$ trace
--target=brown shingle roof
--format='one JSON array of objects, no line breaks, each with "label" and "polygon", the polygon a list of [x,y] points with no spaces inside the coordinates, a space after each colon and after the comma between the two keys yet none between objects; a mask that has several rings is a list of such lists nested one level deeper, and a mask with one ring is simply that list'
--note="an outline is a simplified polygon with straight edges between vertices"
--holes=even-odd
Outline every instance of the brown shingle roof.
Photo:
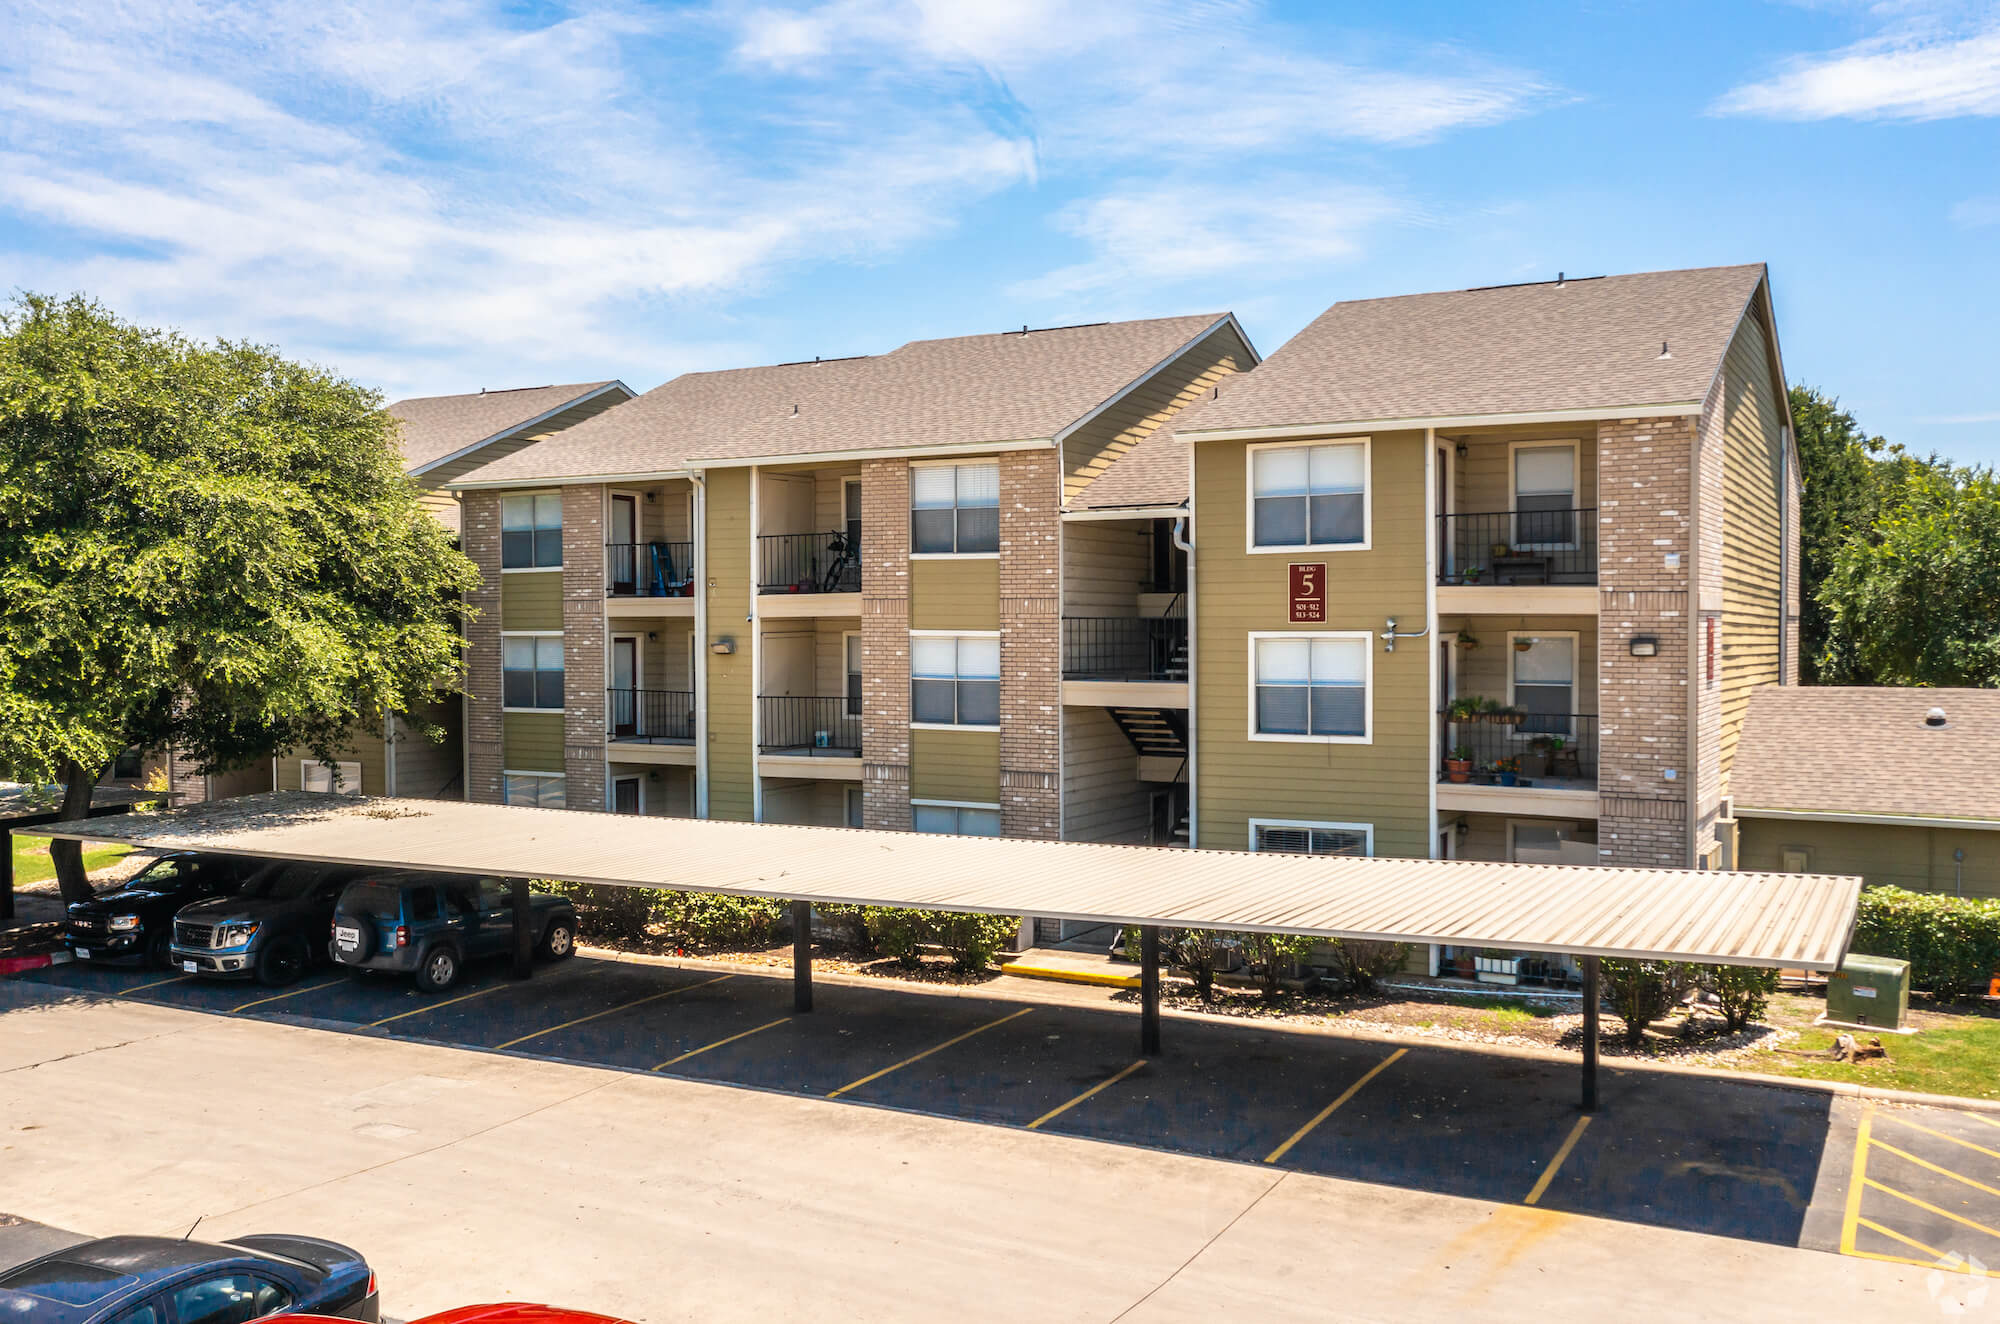
[{"label": "brown shingle roof", "polygon": [[[1201,417],[1176,421],[1184,438],[1202,431],[1343,424],[1702,403],[1741,316],[1766,269],[1758,264],[1583,279],[1337,303],[1266,359],[1236,390],[1203,405]],[[1659,357],[1665,341],[1672,357]]]},{"label": "brown shingle roof", "polygon": [[911,342],[880,356],[685,374],[562,435],[472,472],[463,481],[480,483],[674,472],[691,464],[848,452],[962,446],[1052,438],[1220,320],[1221,314],[1191,316]]},{"label": "brown shingle roof", "polygon": [[402,447],[406,468],[415,469],[482,442],[492,440],[613,383],[601,381],[400,400],[387,406],[385,410],[401,422]]},{"label": "brown shingle roof", "polygon": [[[1994,758],[2000,743],[2000,690],[1845,687],[1764,686],[1752,694],[1731,773],[1731,795],[1739,813],[1759,809],[1799,812],[1971,819],[2000,823],[2000,765]],[[1933,707],[1944,709],[1948,723],[1940,729],[1926,726],[1925,715]]]}]

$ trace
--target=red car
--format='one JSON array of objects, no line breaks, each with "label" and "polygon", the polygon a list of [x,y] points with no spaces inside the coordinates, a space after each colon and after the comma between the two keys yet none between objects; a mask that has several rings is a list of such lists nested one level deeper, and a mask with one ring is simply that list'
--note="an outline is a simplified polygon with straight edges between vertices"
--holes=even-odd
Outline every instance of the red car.
[{"label": "red car", "polygon": [[[630,1324],[629,1321],[593,1313],[528,1303],[500,1303],[460,1307],[412,1320],[407,1324]],[[286,1316],[286,1324],[351,1324],[351,1321],[333,1320],[311,1315]]]}]

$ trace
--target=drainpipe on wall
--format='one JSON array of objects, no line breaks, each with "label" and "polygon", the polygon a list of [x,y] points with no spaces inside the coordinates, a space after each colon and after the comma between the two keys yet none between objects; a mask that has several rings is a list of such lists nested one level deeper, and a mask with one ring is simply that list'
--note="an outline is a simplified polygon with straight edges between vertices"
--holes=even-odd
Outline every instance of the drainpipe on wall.
[{"label": "drainpipe on wall", "polygon": [[694,542],[695,588],[695,611],[696,662],[690,680],[695,708],[695,737],[697,756],[693,804],[694,818],[709,818],[709,753],[706,673],[708,668],[708,598],[706,582],[709,570],[705,537],[706,505],[705,474],[698,470],[689,470],[689,478],[695,494],[691,535]]},{"label": "drainpipe on wall", "polygon": [[1189,522],[1194,509],[1194,449],[1189,446],[1189,513],[1176,518],[1171,531],[1171,543],[1187,555],[1187,589],[1186,593],[1188,702],[1187,738],[1188,754],[1185,763],[1187,789],[1188,847],[1193,850],[1198,844],[1199,821],[1198,804],[1197,719],[1198,713],[1197,578],[1197,559],[1194,545],[1186,535]]}]

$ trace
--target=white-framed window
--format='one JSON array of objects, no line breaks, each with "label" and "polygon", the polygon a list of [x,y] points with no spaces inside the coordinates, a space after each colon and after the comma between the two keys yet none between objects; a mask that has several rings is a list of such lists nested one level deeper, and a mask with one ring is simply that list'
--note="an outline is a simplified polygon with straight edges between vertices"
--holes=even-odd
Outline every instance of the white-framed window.
[{"label": "white-framed window", "polygon": [[998,837],[1000,833],[1000,807],[996,804],[912,800],[913,830],[922,833],[967,836]]},{"label": "white-framed window", "polygon": [[562,499],[560,493],[506,496],[502,501],[501,564],[503,569],[537,569],[556,568],[562,566]]},{"label": "white-framed window", "polygon": [[301,761],[300,782],[302,790],[310,792],[360,794],[362,790],[362,765],[357,761],[339,761],[331,767],[319,761],[309,759]]},{"label": "white-framed window", "polygon": [[564,704],[562,635],[558,632],[546,634],[502,634],[502,687],[503,709],[560,710]]},{"label": "white-framed window", "polygon": [[1273,551],[1367,549],[1370,544],[1370,438],[1355,438],[1336,442],[1256,444],[1246,447],[1248,551]]},{"label": "white-framed window", "polygon": [[503,775],[503,801],[509,805],[560,809],[565,807],[565,775],[557,773],[525,772],[505,771]]},{"label": "white-framed window", "polygon": [[987,460],[965,463],[912,463],[910,470],[911,514],[911,551],[913,555],[993,555],[998,553],[998,516],[999,496],[998,461]]},{"label": "white-framed window", "polygon": [[1525,710],[1528,716],[1512,730],[1517,737],[1572,734],[1576,709],[1576,690],[1578,637],[1575,633],[1509,631],[1509,702]]},{"label": "white-framed window", "polygon": [[1252,633],[1249,637],[1251,686],[1249,719],[1251,739],[1327,743],[1370,743],[1372,736],[1372,637],[1366,632],[1308,633]]},{"label": "white-framed window", "polygon": [[1510,446],[1510,477],[1513,517],[1512,543],[1517,548],[1558,550],[1576,547],[1575,515],[1578,460],[1578,445],[1575,441],[1517,442]]},{"label": "white-framed window", "polygon": [[845,715],[858,717],[863,715],[862,666],[862,636],[857,632],[845,632],[843,636]]},{"label": "white-framed window", "polygon": [[865,825],[864,800],[863,788],[856,786],[844,787],[844,822],[848,828],[860,828]]},{"label": "white-framed window", "polygon": [[1291,820],[1250,819],[1250,844],[1252,851],[1360,857],[1372,857],[1372,824],[1345,823]]},{"label": "white-framed window", "polygon": [[911,631],[912,725],[996,727],[999,723],[1000,646],[998,632],[964,633]]}]

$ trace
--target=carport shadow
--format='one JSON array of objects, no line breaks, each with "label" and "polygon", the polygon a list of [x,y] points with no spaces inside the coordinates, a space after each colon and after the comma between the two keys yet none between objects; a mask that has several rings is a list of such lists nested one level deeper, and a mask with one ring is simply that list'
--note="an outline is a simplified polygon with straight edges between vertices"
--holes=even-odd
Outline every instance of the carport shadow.
[{"label": "carport shadow", "polygon": [[580,957],[518,983],[495,965],[442,996],[417,995],[404,981],[360,981],[319,971],[291,991],[70,966],[9,980],[0,1020],[37,1003],[113,996],[233,1017],[249,1017],[861,1104],[1366,1182],[1784,1245],[1798,1245],[1832,1123],[1830,1095],[1707,1077],[1606,1066],[1600,1077],[1601,1107],[1586,1120],[1578,1108],[1579,1064],[1423,1040],[1389,1043],[1259,1023],[1167,1015],[1161,1055],[1141,1058],[1136,1014],[1125,1009],[1010,997],[819,981],[814,1013],[794,1014],[790,979],[779,971],[643,964]]}]

